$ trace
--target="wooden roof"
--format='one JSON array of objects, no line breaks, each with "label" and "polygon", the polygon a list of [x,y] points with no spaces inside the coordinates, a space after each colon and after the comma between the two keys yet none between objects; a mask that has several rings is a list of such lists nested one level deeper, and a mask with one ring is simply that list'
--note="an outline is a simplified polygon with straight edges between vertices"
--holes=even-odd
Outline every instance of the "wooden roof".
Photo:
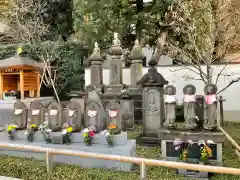
[{"label": "wooden roof", "polygon": [[18,55],[15,55],[15,56],[2,60],[0,60],[0,68],[5,68],[15,66],[30,66],[38,68],[42,68],[41,69],[44,67],[43,63],[39,63],[27,57],[22,57]]}]

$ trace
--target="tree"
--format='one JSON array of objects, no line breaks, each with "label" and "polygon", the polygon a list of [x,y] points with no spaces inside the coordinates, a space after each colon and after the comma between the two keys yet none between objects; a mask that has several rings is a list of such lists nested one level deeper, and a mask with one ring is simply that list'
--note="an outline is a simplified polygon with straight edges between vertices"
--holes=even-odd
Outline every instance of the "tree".
[{"label": "tree", "polygon": [[31,42],[40,41],[42,37],[48,33],[48,27],[49,25],[44,23],[41,12],[44,6],[47,6],[47,4],[42,4],[42,0],[15,0],[17,1],[12,0],[14,1],[9,1],[9,3],[5,12],[5,16],[3,16],[0,20],[1,20],[7,24],[10,28],[4,34],[0,40],[4,40],[8,42],[14,43],[19,42],[23,43],[26,42]]},{"label": "tree", "polygon": [[147,43],[151,43],[156,41],[159,35],[161,26],[161,22],[163,21],[165,13],[170,5],[176,1],[174,0],[166,0],[160,1],[154,0],[148,4],[144,4],[142,0],[133,1],[125,0],[94,0],[90,1],[82,0],[74,0],[74,9],[75,29],[76,33],[80,39],[85,40],[88,45],[93,44],[94,41],[98,41],[101,46],[110,46],[111,44],[112,36],[114,32],[118,32],[122,39],[124,46],[124,39],[130,39],[131,35],[136,33],[135,37],[133,40],[134,43],[135,38],[138,38],[141,44]]},{"label": "tree", "polygon": [[[225,4],[220,4],[218,0],[206,1],[189,0],[189,1],[180,0],[179,5],[172,6],[170,7],[165,19],[166,23],[170,25],[174,33],[174,37],[169,38],[169,54],[176,59],[178,64],[184,67],[180,69],[188,69],[196,74],[200,78],[188,77],[190,79],[202,80],[205,84],[209,83],[213,83],[217,84],[220,76],[225,76],[224,71],[227,66],[230,62],[226,64],[218,74],[215,80],[213,78],[213,73],[214,69],[212,65],[223,62],[225,56],[230,52],[236,38],[239,38],[240,28],[240,2],[236,0],[229,1]],[[236,82],[240,81],[240,77],[235,78],[228,85],[218,92],[219,93],[226,89]]]}]

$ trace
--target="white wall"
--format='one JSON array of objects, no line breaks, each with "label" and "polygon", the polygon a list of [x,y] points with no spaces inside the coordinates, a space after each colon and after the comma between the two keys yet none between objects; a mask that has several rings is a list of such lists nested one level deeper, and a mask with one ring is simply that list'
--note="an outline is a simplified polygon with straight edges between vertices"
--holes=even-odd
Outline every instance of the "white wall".
[{"label": "white wall", "polygon": [[[198,80],[188,79],[191,78],[197,78],[199,79],[199,75],[192,71],[194,68],[185,67],[187,68],[176,66],[166,67],[157,67],[159,73],[161,73],[169,83],[175,85],[177,89],[177,93],[176,96],[179,101],[182,101],[183,94],[182,90],[185,85],[189,84],[193,84],[197,90],[197,94],[203,94],[204,83],[202,81]],[[224,103],[224,109],[227,116],[225,119],[229,120],[227,117],[231,118],[231,120],[235,119],[240,116],[240,82],[237,82],[231,86],[221,94],[226,101]],[[219,90],[226,86],[231,80],[236,78],[236,77],[240,76],[240,64],[231,64],[226,67],[223,72],[224,75],[221,76],[218,81],[218,88]],[[130,68],[123,68],[123,84],[130,85]],[[213,78],[215,83],[215,81],[218,73],[223,69],[225,65],[216,65],[212,67],[213,71]],[[109,68],[103,68],[103,84],[109,84]],[[90,68],[85,69],[85,86],[90,84]],[[148,72],[148,68],[143,68],[143,75]],[[230,114],[233,110],[235,114],[233,118]],[[204,66],[201,67],[205,70]],[[240,122],[240,117],[239,120]]]}]

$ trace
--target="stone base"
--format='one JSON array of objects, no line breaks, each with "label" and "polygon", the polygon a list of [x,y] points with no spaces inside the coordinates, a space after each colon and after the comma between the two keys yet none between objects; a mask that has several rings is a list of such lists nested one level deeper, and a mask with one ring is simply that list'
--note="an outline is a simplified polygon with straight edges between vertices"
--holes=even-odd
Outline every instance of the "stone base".
[{"label": "stone base", "polygon": [[[127,144],[123,146],[114,146],[110,148],[106,145],[94,144],[91,146],[87,146],[82,143],[75,143],[70,145],[48,144],[41,142],[34,142],[30,143],[23,141],[15,140],[17,141],[0,141],[0,143],[12,143],[22,145],[28,145],[35,146],[39,147],[39,146],[47,148],[52,148],[64,150],[68,150],[81,151],[95,153],[108,154],[112,155],[129,156],[131,157],[135,156],[136,144],[135,140],[129,140]],[[52,160],[54,164],[55,163],[71,164],[78,165],[84,168],[105,168],[111,170],[120,171],[124,171],[129,172],[134,164],[128,163],[124,163],[117,161],[104,160],[100,159],[87,158],[83,158],[74,156],[60,155],[54,155]],[[36,153],[29,151],[24,150],[22,151],[12,150],[0,148],[0,153],[6,155],[27,158],[33,158],[39,160],[45,161],[45,157],[46,157],[45,153]]]},{"label": "stone base", "polygon": [[124,87],[124,85],[122,84],[109,84],[111,85],[106,85],[105,88],[104,92],[107,92],[107,89],[110,88],[111,88],[114,93],[120,94],[122,91]]},{"label": "stone base", "polygon": [[[62,132],[51,132],[51,136],[55,143],[49,143],[45,142],[41,133],[36,131],[33,142],[28,142],[26,137],[28,136],[24,135],[25,130],[15,132],[15,141],[9,141],[8,134],[7,132],[0,132],[0,143],[11,143],[25,145],[38,146],[49,148],[68,150],[80,151],[104,154],[117,155],[134,157],[136,154],[136,140],[127,140],[127,132],[123,132],[118,135],[114,135],[113,139],[114,143],[113,147],[109,147],[106,138],[100,133],[94,135],[92,142],[92,146],[87,146],[84,144],[84,140],[82,132],[72,133],[72,142],[68,145],[62,144]],[[83,158],[71,156],[55,155],[53,158],[53,162],[59,163],[80,165],[81,167],[94,168],[106,168],[111,170],[122,171],[130,171],[133,165],[132,163],[124,163],[116,161],[105,160],[99,159]],[[27,151],[8,150],[4,148],[0,148],[0,153],[7,155],[14,156],[30,158],[34,158],[40,160],[45,160],[45,153],[35,153]]]},{"label": "stone base", "polygon": [[[209,175],[209,173],[207,172],[202,172],[189,170],[183,169],[178,169],[177,172],[178,174],[186,177],[197,178],[201,178],[208,179]],[[189,162],[186,163],[193,164],[200,164],[200,162],[196,159],[190,159]]]},{"label": "stone base", "polygon": [[[174,150],[173,141],[169,140],[162,140],[161,143],[161,155],[163,159],[176,161],[179,159],[180,155],[180,151],[178,151]],[[221,143],[216,143],[209,147],[213,150],[212,151],[213,155],[209,162],[212,164],[210,165],[218,165],[216,166],[222,165],[222,152],[223,144]],[[189,150],[189,158],[193,158],[195,159],[199,158],[200,154],[200,152],[196,142],[194,142],[194,143]]]},{"label": "stone base", "polygon": [[142,137],[140,138],[140,142],[147,145],[160,145],[161,143],[160,139],[158,138],[158,134],[155,132],[150,132],[146,133],[143,133]]}]

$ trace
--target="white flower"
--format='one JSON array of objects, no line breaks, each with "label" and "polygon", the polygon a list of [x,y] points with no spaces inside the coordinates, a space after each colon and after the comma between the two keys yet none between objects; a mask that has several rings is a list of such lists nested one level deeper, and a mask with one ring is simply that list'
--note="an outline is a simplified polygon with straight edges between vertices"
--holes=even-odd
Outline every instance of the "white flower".
[{"label": "white flower", "polygon": [[196,116],[193,118],[197,121],[199,121],[200,120],[198,116]]},{"label": "white flower", "polygon": [[46,119],[43,123],[44,125],[48,124],[48,121]]},{"label": "white flower", "polygon": [[105,133],[105,137],[108,137],[110,134],[108,131]]},{"label": "white flower", "polygon": [[204,140],[199,140],[198,142],[198,146],[205,146],[206,145]]},{"label": "white flower", "polygon": [[106,130],[105,129],[102,133],[102,135],[104,135],[109,131]]},{"label": "white flower", "polygon": [[194,141],[190,140],[185,141],[190,145],[194,144],[193,143],[193,142]]},{"label": "white flower", "polygon": [[175,139],[173,143],[174,146],[177,146],[183,143],[182,142],[180,139]]},{"label": "white flower", "polygon": [[84,133],[88,133],[89,131],[88,127],[87,129],[86,127],[83,131]]},{"label": "white flower", "polygon": [[88,129],[91,131],[96,131],[96,128],[94,126],[90,126]]},{"label": "white flower", "polygon": [[214,144],[215,143],[211,140],[207,140],[207,144],[212,145],[210,144]]},{"label": "white flower", "polygon": [[46,129],[46,132],[52,132],[52,130],[50,129]]},{"label": "white flower", "polygon": [[63,131],[62,129],[62,134],[67,134],[67,130],[65,128]]},{"label": "white flower", "polygon": [[175,150],[179,150],[180,148],[180,146],[175,146]]}]

